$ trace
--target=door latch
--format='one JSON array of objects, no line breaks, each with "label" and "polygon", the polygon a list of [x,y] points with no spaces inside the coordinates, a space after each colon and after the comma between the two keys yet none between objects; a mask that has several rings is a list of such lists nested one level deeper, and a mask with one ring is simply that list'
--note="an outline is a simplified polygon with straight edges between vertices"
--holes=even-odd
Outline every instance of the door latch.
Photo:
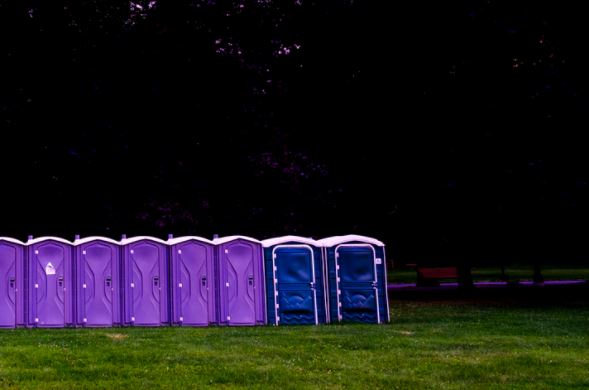
[{"label": "door latch", "polygon": [[159,287],[159,276],[154,276],[153,279],[153,284],[155,287]]},{"label": "door latch", "polygon": [[201,278],[201,286],[206,287],[207,283],[207,277],[204,275],[202,275]]},{"label": "door latch", "polygon": [[253,286],[254,284],[254,277],[253,275],[249,275],[248,278],[248,284],[249,286]]},{"label": "door latch", "polygon": [[59,287],[63,287],[64,277],[62,276],[61,275],[58,279],[58,285]]},{"label": "door latch", "polygon": [[9,286],[10,288],[14,288],[15,286],[15,277],[10,277],[9,280]]},{"label": "door latch", "polygon": [[106,285],[107,287],[111,287],[112,283],[112,278],[109,276],[107,276],[105,282],[106,280]]}]

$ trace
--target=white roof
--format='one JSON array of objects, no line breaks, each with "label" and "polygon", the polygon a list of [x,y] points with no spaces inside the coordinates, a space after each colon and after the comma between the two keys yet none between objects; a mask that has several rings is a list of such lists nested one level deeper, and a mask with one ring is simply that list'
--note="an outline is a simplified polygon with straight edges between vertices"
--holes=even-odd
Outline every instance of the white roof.
[{"label": "white roof", "polygon": [[233,235],[235,236],[229,236],[213,239],[213,243],[217,245],[225,243],[236,240],[241,239],[249,241],[256,243],[260,243],[262,242],[258,240],[250,237],[237,235]]},{"label": "white roof", "polygon": [[52,240],[50,241],[55,241],[63,243],[70,245],[74,244],[70,241],[62,238],[51,236],[42,236],[44,237],[40,237],[30,240],[28,240],[26,244],[28,245],[32,245],[40,242],[47,241]]},{"label": "white roof", "polygon": [[263,247],[269,247],[280,244],[290,242],[302,243],[311,245],[318,246],[318,242],[312,239],[303,237],[291,235],[276,237],[264,240],[262,242]]},{"label": "white roof", "polygon": [[210,240],[199,236],[184,236],[182,237],[175,238],[171,239],[168,239],[167,242],[169,245],[173,245],[193,240],[198,241],[204,242],[209,244],[213,244],[213,241]]},{"label": "white roof", "polygon": [[374,238],[358,235],[346,235],[344,236],[335,236],[322,239],[317,241],[319,245],[327,247],[331,247],[340,244],[356,241],[367,243],[379,246],[384,246],[384,243]]},{"label": "white roof", "polygon": [[127,238],[120,241],[120,244],[123,245],[131,244],[139,241],[146,240],[160,243],[164,244],[168,244],[163,240],[155,237],[147,236],[134,236],[136,237]]},{"label": "white roof", "polygon": [[8,237],[4,237],[0,236],[0,241],[4,241],[12,243],[21,245],[25,245],[25,243],[20,241],[20,240]]},{"label": "white roof", "polygon": [[77,239],[74,241],[74,245],[82,245],[82,244],[94,241],[102,241],[118,245],[120,244],[120,242],[107,237],[97,236],[90,236],[81,239]]}]

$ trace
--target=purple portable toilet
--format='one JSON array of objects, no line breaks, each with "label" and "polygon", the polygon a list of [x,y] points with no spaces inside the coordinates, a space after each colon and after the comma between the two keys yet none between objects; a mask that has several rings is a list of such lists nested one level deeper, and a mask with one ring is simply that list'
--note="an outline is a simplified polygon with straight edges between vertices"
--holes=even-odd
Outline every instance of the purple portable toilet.
[{"label": "purple portable toilet", "polygon": [[24,326],[25,322],[24,311],[25,307],[24,280],[24,243],[18,240],[6,237],[0,237],[0,328],[13,328],[17,326]]},{"label": "purple portable toilet", "polygon": [[106,237],[89,237],[82,239],[77,239],[73,242],[75,247],[76,283],[76,303],[76,325],[87,327],[108,327],[121,324],[121,295],[119,278],[120,260],[120,247],[119,242]]},{"label": "purple portable toilet", "polygon": [[264,268],[261,242],[252,238],[241,236],[231,236],[212,240],[216,245],[219,288],[219,324],[232,326],[266,324],[266,317],[265,287],[264,278]]},{"label": "purple portable toilet", "polygon": [[158,326],[169,323],[167,246],[165,241],[152,237],[140,236],[122,240],[123,251],[123,267],[122,271],[123,289],[123,320],[125,324],[137,326]]},{"label": "purple portable toilet", "polygon": [[167,240],[170,247],[170,257],[171,291],[172,323],[180,325],[197,326],[205,326],[216,322],[214,255],[214,247],[213,242],[204,238],[193,236],[188,236]]},{"label": "purple portable toilet", "polygon": [[28,273],[29,277],[28,284],[28,325],[36,327],[59,327],[70,326],[74,324],[73,287],[72,279],[74,275],[72,265],[72,242],[56,237],[41,237],[36,239],[32,239],[27,242],[28,252]]}]

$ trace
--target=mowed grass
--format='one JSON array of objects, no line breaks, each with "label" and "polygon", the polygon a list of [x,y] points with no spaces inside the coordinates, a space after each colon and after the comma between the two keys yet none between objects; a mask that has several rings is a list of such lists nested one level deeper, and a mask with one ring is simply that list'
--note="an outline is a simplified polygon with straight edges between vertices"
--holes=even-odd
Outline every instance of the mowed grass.
[{"label": "mowed grass", "polygon": [[393,322],[387,325],[349,325],[231,328],[142,328],[25,330],[0,330],[0,388],[199,388],[203,387],[292,388],[501,388],[577,388],[589,386],[589,306],[583,304],[567,307],[507,306],[486,302],[392,302]]}]

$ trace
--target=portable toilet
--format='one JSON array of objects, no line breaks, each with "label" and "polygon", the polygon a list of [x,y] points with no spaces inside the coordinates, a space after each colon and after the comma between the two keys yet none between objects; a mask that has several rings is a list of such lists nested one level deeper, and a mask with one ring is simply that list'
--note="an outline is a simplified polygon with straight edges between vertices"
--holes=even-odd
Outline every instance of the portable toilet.
[{"label": "portable toilet", "polygon": [[266,282],[267,315],[269,324],[279,325],[286,324],[318,324],[327,322],[327,307],[325,287],[325,279],[326,270],[322,255],[322,250],[315,240],[296,236],[284,236],[268,239],[263,241]]},{"label": "portable toilet", "polygon": [[230,236],[212,240],[215,245],[217,266],[219,299],[218,304],[218,324],[231,326],[254,325],[261,325],[266,323],[266,310],[264,278],[264,268],[261,242],[253,238],[242,236]]},{"label": "portable toilet", "polygon": [[72,242],[56,237],[40,237],[35,239],[31,239],[27,242],[28,260],[28,325],[35,327],[61,327],[74,325],[74,306],[73,281],[74,275],[72,257]]},{"label": "portable toilet", "polygon": [[167,245],[165,241],[153,237],[140,236],[121,240],[123,259],[122,275],[123,285],[123,321],[125,325],[140,326],[161,326],[169,323],[168,289],[168,266]]},{"label": "portable toilet", "polygon": [[324,247],[324,256],[327,260],[329,280],[329,299],[330,315],[332,320],[372,323],[380,323],[389,321],[389,309],[387,293],[387,282],[385,248],[382,242],[373,238],[355,235],[328,237],[317,242]]},{"label": "portable toilet", "polygon": [[76,279],[76,325],[86,327],[108,327],[121,324],[121,300],[122,296],[120,286],[120,247],[119,242],[105,237],[87,237],[82,239],[77,238],[74,242],[75,251]]},{"label": "portable toilet", "polygon": [[25,244],[18,240],[6,237],[0,237],[0,328],[12,328],[25,325],[25,297],[24,278],[25,274],[24,265],[24,252]]},{"label": "portable toilet", "polygon": [[200,326],[205,326],[216,322],[216,313],[215,294],[216,288],[214,266],[214,246],[213,242],[204,238],[195,236],[185,236],[187,237],[171,238],[167,241],[170,248],[171,304],[172,323],[177,325]]}]

